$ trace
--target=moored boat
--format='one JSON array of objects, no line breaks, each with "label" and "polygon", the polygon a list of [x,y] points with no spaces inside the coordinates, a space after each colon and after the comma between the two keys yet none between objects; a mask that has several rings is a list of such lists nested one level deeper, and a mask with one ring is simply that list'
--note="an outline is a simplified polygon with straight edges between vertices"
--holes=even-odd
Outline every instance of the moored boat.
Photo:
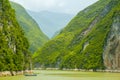
[{"label": "moored boat", "polygon": [[24,74],[24,76],[37,76],[37,74]]}]

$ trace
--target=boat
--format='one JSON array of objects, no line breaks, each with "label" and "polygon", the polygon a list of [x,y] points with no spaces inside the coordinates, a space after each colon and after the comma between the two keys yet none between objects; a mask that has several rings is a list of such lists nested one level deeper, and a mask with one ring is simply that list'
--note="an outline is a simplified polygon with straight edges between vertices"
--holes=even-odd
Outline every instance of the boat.
[{"label": "boat", "polygon": [[37,74],[24,74],[24,76],[37,76]]}]

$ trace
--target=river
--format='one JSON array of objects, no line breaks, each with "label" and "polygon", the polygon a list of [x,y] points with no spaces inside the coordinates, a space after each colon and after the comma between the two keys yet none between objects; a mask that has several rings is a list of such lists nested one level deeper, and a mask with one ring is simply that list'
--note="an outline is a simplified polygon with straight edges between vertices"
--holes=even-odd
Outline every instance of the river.
[{"label": "river", "polygon": [[120,73],[110,73],[96,72],[85,72],[71,71],[49,71],[42,70],[38,71],[34,71],[38,73],[40,73],[36,76],[22,76],[24,75],[18,76],[4,77],[0,77],[0,80],[120,80]]}]

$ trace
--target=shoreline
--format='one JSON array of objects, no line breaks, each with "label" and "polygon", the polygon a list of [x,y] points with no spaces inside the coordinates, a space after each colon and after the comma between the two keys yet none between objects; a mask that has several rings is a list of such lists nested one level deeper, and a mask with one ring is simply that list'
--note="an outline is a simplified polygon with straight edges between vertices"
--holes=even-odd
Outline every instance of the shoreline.
[{"label": "shoreline", "polygon": [[65,69],[53,68],[45,68],[47,69],[41,68],[36,68],[33,70],[55,70],[68,71],[74,71],[87,72],[105,72],[116,73],[120,73],[120,68],[118,71],[117,69],[115,70],[108,69],[102,70],[97,69],[96,71],[91,70],[93,69],[88,70],[84,69],[67,69],[63,68]]},{"label": "shoreline", "polygon": [[[63,69],[61,70],[57,68],[48,68],[44,69],[43,68],[39,68],[32,70],[18,71],[16,71],[18,72],[14,71],[13,72],[14,75],[12,76],[23,75],[26,73],[33,73],[33,71],[38,70],[46,70],[46,71],[50,70],[53,71],[51,70],[56,71],[54,70],[58,71],[56,70],[65,71],[71,71],[84,72],[97,72],[110,73],[120,73],[120,70],[108,70],[110,69],[102,70],[98,70],[94,71],[91,69],[92,70],[79,69]],[[0,72],[0,77],[4,77],[11,76],[13,75],[9,72],[11,71],[4,71]]]},{"label": "shoreline", "polygon": [[[33,73],[33,70],[17,71],[17,72],[16,71],[12,71],[12,74],[11,73],[10,71],[2,71],[2,72],[0,72],[0,77],[7,77],[8,76],[24,75],[25,73]],[[12,75],[13,74],[13,75]]]}]

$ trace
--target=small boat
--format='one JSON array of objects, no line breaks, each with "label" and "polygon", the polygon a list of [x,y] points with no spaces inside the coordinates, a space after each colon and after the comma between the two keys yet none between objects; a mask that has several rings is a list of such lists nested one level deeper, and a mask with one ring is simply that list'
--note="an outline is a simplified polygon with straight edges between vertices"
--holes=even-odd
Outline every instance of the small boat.
[{"label": "small boat", "polygon": [[37,74],[24,74],[24,76],[37,76]]}]

